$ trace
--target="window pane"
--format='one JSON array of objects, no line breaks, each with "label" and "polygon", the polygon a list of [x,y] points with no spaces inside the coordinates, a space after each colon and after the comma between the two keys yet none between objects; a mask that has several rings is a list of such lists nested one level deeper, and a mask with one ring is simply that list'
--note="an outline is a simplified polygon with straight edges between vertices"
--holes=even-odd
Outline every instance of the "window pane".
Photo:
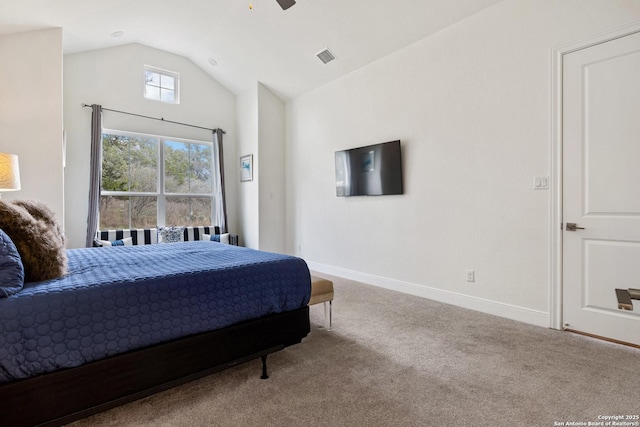
[{"label": "window pane", "polygon": [[103,144],[102,177],[102,190],[111,191],[128,191],[129,185],[129,157],[128,152],[129,148],[127,139],[120,136],[103,134],[102,138]]},{"label": "window pane", "polygon": [[165,192],[170,193],[189,193],[189,144],[180,142],[170,141],[165,141],[164,146],[165,187]]},{"label": "window pane", "polygon": [[103,138],[102,191],[117,191],[158,192],[157,140],[150,138],[104,134]]},{"label": "window pane", "polygon": [[146,84],[149,84],[153,86],[160,86],[160,74],[155,72],[149,71],[145,71],[145,78]]},{"label": "window pane", "polygon": [[114,229],[129,228],[129,197],[100,196],[100,223],[99,227],[101,230]]},{"label": "window pane", "polygon": [[189,210],[190,212],[189,197],[167,196],[165,200],[165,226],[175,226],[190,225]]},{"label": "window pane", "polygon": [[138,196],[130,198],[131,212],[131,228],[149,228],[157,226],[157,197],[149,196]]},{"label": "window pane", "polygon": [[160,86],[163,88],[170,89],[172,90],[175,89],[175,78],[171,76],[167,75],[162,75],[161,78],[161,82]]},{"label": "window pane", "polygon": [[156,100],[160,100],[160,89],[161,88],[147,85],[145,87],[145,97],[149,99]]},{"label": "window pane", "polygon": [[210,194],[212,191],[212,175],[211,171],[212,163],[212,147],[207,144],[194,144],[171,141],[165,141],[165,191],[168,193],[187,193]]},{"label": "window pane", "polygon": [[165,221],[167,226],[177,226],[184,225],[197,226],[201,225],[206,226],[211,224],[212,198],[206,197],[169,196],[168,196],[167,195],[165,203]]},{"label": "window pane", "polygon": [[153,196],[101,196],[100,201],[100,229],[145,228],[155,227],[157,224],[157,197]]},{"label": "window pane", "polygon": [[158,192],[158,160],[157,141],[153,139],[137,137],[130,139],[130,191],[143,192]]},{"label": "window pane", "polygon": [[175,94],[173,90],[171,89],[164,89],[164,88],[160,90],[160,100],[164,102],[169,102],[173,103],[175,98]]},{"label": "window pane", "polygon": [[190,225],[195,226],[206,226],[212,224],[211,214],[212,210],[212,198],[197,198],[193,197],[195,198],[191,198],[191,221]]},{"label": "window pane", "polygon": [[209,194],[212,192],[212,163],[212,146],[203,144],[190,144],[190,193]]}]

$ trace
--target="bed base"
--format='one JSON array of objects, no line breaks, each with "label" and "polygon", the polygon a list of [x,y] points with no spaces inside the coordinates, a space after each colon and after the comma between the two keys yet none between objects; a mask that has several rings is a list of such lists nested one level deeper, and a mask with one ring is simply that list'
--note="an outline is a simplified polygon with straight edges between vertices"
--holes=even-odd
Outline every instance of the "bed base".
[{"label": "bed base", "polygon": [[218,330],[204,333],[133,351],[76,367],[0,385],[0,424],[10,426],[59,426],[147,396],[247,361],[261,357],[263,364],[262,378],[267,378],[266,361],[267,355],[301,341],[310,331],[308,306],[296,310],[244,322]]}]

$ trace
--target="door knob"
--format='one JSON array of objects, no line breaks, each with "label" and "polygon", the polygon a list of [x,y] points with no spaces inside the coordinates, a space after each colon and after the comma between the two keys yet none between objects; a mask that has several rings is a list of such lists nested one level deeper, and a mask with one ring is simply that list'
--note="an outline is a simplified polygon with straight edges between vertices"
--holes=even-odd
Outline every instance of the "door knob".
[{"label": "door knob", "polygon": [[569,231],[583,230],[585,228],[583,227],[578,227],[576,223],[567,223],[566,226],[566,230]]}]

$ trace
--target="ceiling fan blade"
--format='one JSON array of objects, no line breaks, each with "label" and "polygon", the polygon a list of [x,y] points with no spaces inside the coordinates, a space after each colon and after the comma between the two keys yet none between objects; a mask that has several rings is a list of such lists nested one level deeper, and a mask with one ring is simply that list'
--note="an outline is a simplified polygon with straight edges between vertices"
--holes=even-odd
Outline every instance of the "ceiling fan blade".
[{"label": "ceiling fan blade", "polygon": [[296,4],[296,1],[294,0],[276,0],[283,10],[285,10]]}]

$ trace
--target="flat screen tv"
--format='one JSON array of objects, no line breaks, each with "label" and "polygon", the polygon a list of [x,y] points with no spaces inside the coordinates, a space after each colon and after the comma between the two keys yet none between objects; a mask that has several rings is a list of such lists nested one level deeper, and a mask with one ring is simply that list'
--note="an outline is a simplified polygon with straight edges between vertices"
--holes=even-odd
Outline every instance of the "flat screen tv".
[{"label": "flat screen tv", "polygon": [[350,196],[370,196],[403,194],[403,188],[401,150],[400,140],[387,142],[335,152],[336,191],[337,197]]}]

